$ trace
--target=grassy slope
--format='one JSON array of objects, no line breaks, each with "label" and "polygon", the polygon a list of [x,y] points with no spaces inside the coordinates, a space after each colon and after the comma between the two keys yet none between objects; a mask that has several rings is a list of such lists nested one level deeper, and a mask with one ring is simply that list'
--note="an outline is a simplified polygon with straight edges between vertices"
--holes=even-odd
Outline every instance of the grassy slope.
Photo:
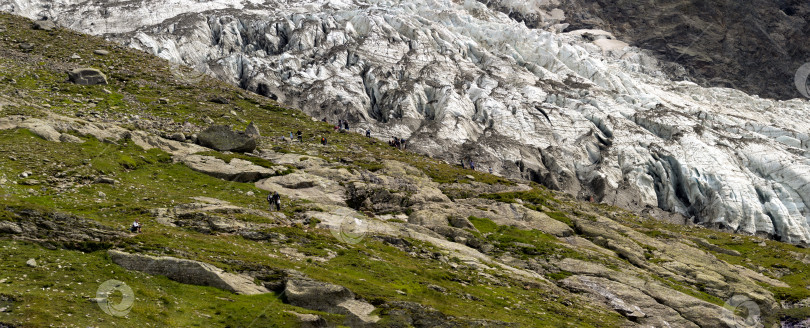
[{"label": "grassy slope", "polygon": [[[274,228],[288,237],[286,241],[256,242],[229,235],[214,236],[155,224],[147,210],[188,202],[195,196],[211,196],[250,208],[265,207],[263,196],[252,184],[225,182],[190,170],[158,150],[144,151],[128,142],[116,145],[87,138],[83,145],[47,142],[24,130],[0,131],[0,177],[9,180],[0,186],[0,221],[14,218],[7,211],[19,207],[71,213],[122,230],[137,217],[146,224],[146,232],[118,244],[132,251],[171,255],[208,262],[238,272],[256,266],[297,269],[317,279],[342,284],[371,301],[410,300],[429,305],[449,314],[515,322],[525,326],[564,326],[601,327],[621,325],[622,317],[584,303],[580,298],[559,291],[534,289],[496,271],[492,280],[452,259],[447,262],[436,260],[434,247],[412,240],[411,251],[425,256],[414,256],[370,237],[356,245],[337,244],[328,232],[300,227]],[[62,30],[53,32],[30,30],[28,21],[0,13],[0,23],[7,30],[0,33],[0,93],[34,106],[4,106],[0,115],[44,116],[43,104],[53,112],[69,116],[92,111],[117,117],[125,115],[149,115],[178,123],[189,122],[202,125],[204,117],[241,128],[247,124],[230,114],[256,122],[264,135],[279,136],[299,129],[304,132],[306,144],[267,143],[262,146],[283,152],[307,153],[332,161],[351,158],[348,168],[375,170],[381,158],[399,160],[418,167],[439,183],[467,182],[467,174],[489,184],[509,184],[513,182],[482,173],[462,169],[410,153],[399,152],[382,143],[354,134],[336,134],[328,124],[314,122],[300,111],[284,108],[270,101],[209,79],[193,86],[175,80],[166,63],[148,55],[112,46],[100,39]],[[290,326],[293,316],[287,312],[314,313],[282,303],[278,295],[240,296],[211,288],[185,285],[161,277],[126,271],[110,262],[103,249],[47,249],[38,243],[0,239],[0,307],[11,307],[11,312],[0,313],[0,322],[36,327],[54,324],[61,326]],[[791,285],[791,289],[773,289],[778,296],[793,300],[807,297],[810,267],[796,259],[797,254],[808,255],[807,250],[769,241],[767,249],[756,245],[762,240],[692,227],[674,226],[640,218],[618,209],[595,205],[591,211],[621,213],[620,222],[657,238],[682,235],[701,236],[718,245],[740,251],[744,257],[716,254],[719,259],[751,267],[763,266],[766,273]],[[598,261],[567,249],[540,232],[499,227],[484,217],[471,219],[496,247],[495,254],[508,251],[521,257],[556,258],[563,256]],[[577,208],[590,207],[537,187],[532,192],[488,195],[482,197],[511,202],[517,198],[559,220],[571,224],[569,217],[585,217]],[[111,278],[126,282],[136,293],[136,302],[127,318],[108,316],[87,298],[94,297],[99,284]],[[77,86],[65,82],[64,70],[81,66],[99,67],[109,75],[110,86]],[[111,176],[120,182],[115,185],[79,183],[63,190],[47,181],[62,174],[69,177]],[[680,290],[714,303],[722,302],[692,286],[676,286]],[[311,257],[307,261],[287,257],[279,251],[290,246]],[[20,185],[19,172],[32,171],[39,185]],[[309,207],[304,201],[286,207],[288,216]],[[18,49],[21,42],[34,43],[34,51],[25,54]],[[317,146],[316,137],[329,134],[330,147]],[[208,101],[215,96],[224,96],[232,101],[227,106]],[[27,259],[36,258],[41,267],[31,268],[24,264]],[[341,316],[320,313],[334,323],[342,322]],[[93,55],[93,49],[109,49],[110,56]],[[324,263],[316,260],[331,252],[337,257]],[[433,290],[428,285],[443,286],[449,295]],[[565,278],[566,272],[550,274],[549,279]],[[792,269],[790,274],[778,277],[781,268]],[[83,59],[69,59],[74,52]]]}]

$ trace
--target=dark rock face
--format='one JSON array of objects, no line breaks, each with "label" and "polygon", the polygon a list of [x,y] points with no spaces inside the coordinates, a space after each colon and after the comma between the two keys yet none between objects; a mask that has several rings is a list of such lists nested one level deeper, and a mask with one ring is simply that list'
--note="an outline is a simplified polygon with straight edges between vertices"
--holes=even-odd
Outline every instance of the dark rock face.
[{"label": "dark rock face", "polygon": [[380,187],[373,184],[353,183],[348,185],[347,190],[347,204],[354,209],[372,211],[376,213],[382,213],[403,212],[411,203],[406,193],[395,193],[383,187]]},{"label": "dark rock face", "polygon": [[102,248],[107,248],[128,235],[123,231],[117,231],[109,227],[104,226],[94,221],[55,212],[47,213],[29,209],[21,209],[7,208],[14,216],[12,221],[0,221],[0,236],[10,235],[20,239],[35,241],[47,241],[71,249],[79,249],[93,251]]},{"label": "dark rock face", "polygon": [[83,85],[104,85],[108,84],[106,75],[100,71],[96,69],[88,68],[80,68],[69,72],[69,81],[76,84]]},{"label": "dark rock face", "polygon": [[752,0],[737,1],[729,0],[710,1],[698,0],[656,1],[604,0],[591,1],[576,0],[564,0],[561,5],[566,14],[566,23],[572,24],[566,30],[597,28],[613,32],[616,37],[635,46],[654,51],[661,59],[683,65],[687,72],[679,71],[673,66],[669,73],[675,79],[687,78],[705,86],[733,87],[749,93],[771,98],[786,99],[801,97],[793,82],[796,71],[799,67],[810,60],[810,2],[798,0],[782,0],[778,1]]},{"label": "dark rock face", "polygon": [[203,146],[211,148],[220,151],[245,152],[251,152],[256,149],[257,146],[255,137],[250,136],[244,132],[234,131],[228,126],[218,125],[220,126],[212,126],[198,134],[198,143]]}]

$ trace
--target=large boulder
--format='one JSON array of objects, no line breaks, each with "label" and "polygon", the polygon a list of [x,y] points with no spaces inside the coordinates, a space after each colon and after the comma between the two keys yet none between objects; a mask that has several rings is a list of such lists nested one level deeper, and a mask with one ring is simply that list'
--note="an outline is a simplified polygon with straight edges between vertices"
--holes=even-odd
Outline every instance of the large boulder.
[{"label": "large boulder", "polygon": [[90,68],[80,68],[72,70],[68,74],[70,82],[81,85],[104,85],[108,84],[107,78],[105,74],[100,71],[96,69]]},{"label": "large boulder", "polygon": [[33,28],[37,30],[41,30],[50,31],[56,28],[57,26],[54,22],[54,21],[47,19],[43,20],[34,21],[33,26]]},{"label": "large boulder", "polygon": [[240,294],[250,295],[270,292],[266,288],[254,284],[252,279],[246,276],[228,273],[210,264],[196,261],[171,257],[159,257],[137,254],[132,254],[115,250],[109,250],[108,254],[113,262],[126,269],[144,272],[150,274],[163,275],[175,281],[187,284],[210,286]]},{"label": "large boulder", "polygon": [[203,146],[211,148],[220,151],[245,152],[251,152],[255,150],[257,145],[256,138],[245,133],[246,132],[234,131],[228,126],[222,125],[215,125],[217,126],[212,126],[201,132],[198,136],[198,143]]}]

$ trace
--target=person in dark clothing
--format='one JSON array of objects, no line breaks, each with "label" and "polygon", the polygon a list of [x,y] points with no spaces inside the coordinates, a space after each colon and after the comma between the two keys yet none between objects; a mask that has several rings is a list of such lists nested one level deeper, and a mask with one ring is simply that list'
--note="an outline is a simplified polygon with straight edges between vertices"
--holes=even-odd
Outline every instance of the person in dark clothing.
[{"label": "person in dark clothing", "polygon": [[338,128],[338,129],[342,129],[343,123],[344,122],[340,119],[339,119],[337,124]]},{"label": "person in dark clothing", "polygon": [[366,136],[367,138],[371,138],[371,133],[370,129],[367,129],[366,132]]},{"label": "person in dark clothing", "polygon": [[475,170],[475,164],[471,159],[470,161],[470,168],[471,170]]},{"label": "person in dark clothing", "polygon": [[302,133],[299,129],[297,132],[297,137],[299,142],[302,142]]},{"label": "person in dark clothing", "polygon": [[461,158],[461,165],[462,169],[466,169],[465,163],[463,158],[462,160]]},{"label": "person in dark clothing", "polygon": [[401,144],[401,149],[404,150],[407,148],[406,140],[403,137],[400,142]]},{"label": "person in dark clothing", "polygon": [[275,202],[275,197],[273,193],[269,193],[267,197],[267,201],[269,206],[269,210],[272,210],[272,208]]},{"label": "person in dark clothing", "polygon": [[327,139],[324,137],[322,137],[321,140],[322,145],[327,145]]},{"label": "person in dark clothing", "polygon": [[343,121],[344,129],[348,131],[349,130],[349,126],[348,121]]}]

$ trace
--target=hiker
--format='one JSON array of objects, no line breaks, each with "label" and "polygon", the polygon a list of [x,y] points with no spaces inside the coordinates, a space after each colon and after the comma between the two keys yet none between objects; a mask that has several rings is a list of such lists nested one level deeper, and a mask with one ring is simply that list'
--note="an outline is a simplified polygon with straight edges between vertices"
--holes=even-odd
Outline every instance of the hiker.
[{"label": "hiker", "polygon": [[327,139],[324,137],[322,137],[321,140],[321,144],[325,146],[326,144],[327,146]]},{"label": "hiker", "polygon": [[489,167],[488,170],[489,174],[493,174],[493,170],[492,167]]},{"label": "hiker", "polygon": [[298,141],[301,142],[302,142],[302,133],[299,129],[297,132]]},{"label": "hiker", "polygon": [[339,119],[337,124],[338,128],[338,130],[342,129],[343,123],[344,122],[340,119]]},{"label": "hiker", "polygon": [[272,210],[273,205],[275,202],[274,194],[273,193],[269,193],[267,197],[268,204],[269,206],[269,210],[273,211]]},{"label": "hiker", "polygon": [[401,149],[405,150],[407,147],[406,141],[403,137],[401,140],[401,147],[402,147]]},{"label": "hiker", "polygon": [[461,159],[461,165],[462,169],[466,169],[464,159]]},{"label": "hiker", "polygon": [[470,168],[471,170],[475,170],[475,164],[471,159],[470,161]]},{"label": "hiker", "polygon": [[134,233],[141,233],[141,225],[139,221],[140,220],[136,218],[131,227],[130,226],[130,231]]},{"label": "hiker", "polygon": [[343,121],[344,129],[348,131],[349,130],[349,126],[348,121],[345,120]]},{"label": "hiker", "polygon": [[371,138],[371,133],[370,129],[367,129],[366,132],[366,136],[367,138]]},{"label": "hiker", "polygon": [[293,132],[291,132],[289,133],[290,137],[290,141],[293,141],[294,140],[293,136]]},{"label": "hiker", "polygon": [[274,200],[277,210],[278,211],[280,211],[280,196],[277,191],[276,191],[273,196]]}]

